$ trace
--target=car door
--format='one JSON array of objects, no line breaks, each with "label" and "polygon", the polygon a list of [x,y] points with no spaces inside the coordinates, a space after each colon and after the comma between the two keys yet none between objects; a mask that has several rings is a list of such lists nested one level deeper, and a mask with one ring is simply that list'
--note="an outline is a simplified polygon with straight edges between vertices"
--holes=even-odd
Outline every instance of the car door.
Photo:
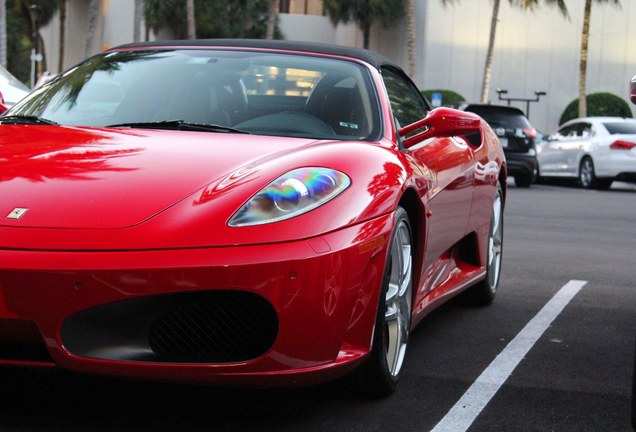
[{"label": "car door", "polygon": [[[415,169],[429,174],[425,176],[431,186],[427,192],[428,203],[426,225],[426,252],[423,269],[425,271],[466,234],[473,198],[474,158],[471,148],[463,139],[453,137],[428,140],[406,151],[411,161],[416,165]],[[383,68],[382,73],[394,116],[399,127],[405,126],[427,116],[428,105],[415,86],[408,78],[395,69]]]},{"label": "car door", "polygon": [[545,176],[554,175],[562,175],[566,174],[565,156],[563,153],[563,149],[567,144],[576,134],[576,124],[562,126],[557,132],[550,136],[546,143],[542,146],[541,151],[538,156],[539,164],[540,174]]},{"label": "car door", "polygon": [[551,137],[547,143],[542,149],[540,157],[540,170],[541,174],[547,176],[551,175],[574,176],[578,175],[579,164],[582,155],[588,147],[593,134],[591,124],[587,122],[575,122],[564,126],[558,130],[556,134]]}]

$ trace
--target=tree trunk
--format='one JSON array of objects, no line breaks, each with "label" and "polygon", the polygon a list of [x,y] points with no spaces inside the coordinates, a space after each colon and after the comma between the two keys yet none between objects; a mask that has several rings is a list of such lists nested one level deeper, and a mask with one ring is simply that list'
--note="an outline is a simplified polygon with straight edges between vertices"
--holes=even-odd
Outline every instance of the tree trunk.
[{"label": "tree trunk", "polygon": [[279,7],[279,0],[270,0],[270,5],[268,15],[266,35],[266,39],[274,39],[275,34],[276,20]]},{"label": "tree trunk", "polygon": [[489,99],[489,94],[492,75],[492,65],[497,23],[498,21],[498,13],[500,4],[500,0],[494,0],[493,5],[493,10],[491,20],[491,24],[489,42],[483,76],[481,99],[481,103],[487,103]]},{"label": "tree trunk", "polygon": [[362,23],[363,39],[363,48],[365,49],[369,49],[370,37],[370,27],[371,27],[370,23],[364,23],[363,25]]},{"label": "tree trunk", "polygon": [[188,39],[196,39],[196,30],[195,11],[194,0],[187,0],[186,5],[187,32]]},{"label": "tree trunk", "polygon": [[141,25],[143,14],[143,0],[135,0],[134,9],[133,38],[133,42],[137,42],[141,41]]},{"label": "tree trunk", "polygon": [[59,48],[58,72],[62,72],[64,69],[64,64],[65,42],[65,30],[66,10],[66,6],[67,0],[61,0],[59,8],[60,16],[60,25]]},{"label": "tree trunk", "polygon": [[415,53],[416,24],[415,21],[415,0],[408,0],[407,19],[407,39],[408,61],[408,73],[412,79],[415,77],[416,70]]},{"label": "tree trunk", "polygon": [[586,76],[587,64],[588,50],[589,28],[592,4],[592,0],[586,0],[584,12],[580,54],[579,77],[579,101],[578,106],[579,110],[578,117],[587,117],[586,90]]},{"label": "tree trunk", "polygon": [[89,57],[92,53],[92,48],[96,27],[100,4],[100,0],[90,0],[89,6],[88,17],[88,23],[87,36],[84,57]]},{"label": "tree trunk", "polygon": [[7,68],[7,32],[6,9],[6,0],[0,0],[0,66]]}]

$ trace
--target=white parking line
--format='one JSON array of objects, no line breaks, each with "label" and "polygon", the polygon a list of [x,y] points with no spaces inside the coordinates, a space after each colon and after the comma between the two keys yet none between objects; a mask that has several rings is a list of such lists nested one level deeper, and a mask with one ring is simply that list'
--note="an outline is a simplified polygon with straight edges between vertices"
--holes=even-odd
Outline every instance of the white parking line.
[{"label": "white parking line", "polygon": [[559,290],[541,310],[489,365],[441,421],[430,432],[461,432],[467,430],[517,366],[553,321],[563,310],[571,300],[587,282],[585,281],[571,280]]}]

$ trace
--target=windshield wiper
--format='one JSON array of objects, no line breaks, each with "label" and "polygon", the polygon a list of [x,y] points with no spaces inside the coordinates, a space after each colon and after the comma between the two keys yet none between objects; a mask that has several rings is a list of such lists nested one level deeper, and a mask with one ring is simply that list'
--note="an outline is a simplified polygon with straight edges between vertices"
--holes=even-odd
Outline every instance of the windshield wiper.
[{"label": "windshield wiper", "polygon": [[248,134],[248,132],[233,128],[214,124],[196,123],[187,122],[183,120],[170,120],[166,121],[146,122],[132,122],[115,124],[107,126],[108,127],[146,128],[150,129],[173,130],[195,131],[216,132],[223,132]]},{"label": "windshield wiper", "polygon": [[10,115],[8,116],[0,117],[0,124],[16,124],[39,125],[60,125],[53,121],[43,118],[37,116],[25,115]]}]

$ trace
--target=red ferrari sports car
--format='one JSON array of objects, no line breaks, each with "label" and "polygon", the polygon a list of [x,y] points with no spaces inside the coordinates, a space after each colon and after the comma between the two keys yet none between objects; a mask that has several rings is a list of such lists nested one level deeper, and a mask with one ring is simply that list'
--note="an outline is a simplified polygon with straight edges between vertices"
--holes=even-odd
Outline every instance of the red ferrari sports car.
[{"label": "red ferrari sports car", "polygon": [[238,385],[302,385],[355,373],[363,387],[378,394],[392,393],[399,380],[410,331],[433,308],[464,290],[479,304],[492,302],[500,276],[506,177],[505,158],[495,134],[479,116],[446,108],[432,109],[403,70],[373,52],[343,47],[281,41],[198,40],[153,42],[120,46],[84,61],[32,93],[0,117],[0,364],[19,366],[57,366],[76,371],[134,377]]}]

